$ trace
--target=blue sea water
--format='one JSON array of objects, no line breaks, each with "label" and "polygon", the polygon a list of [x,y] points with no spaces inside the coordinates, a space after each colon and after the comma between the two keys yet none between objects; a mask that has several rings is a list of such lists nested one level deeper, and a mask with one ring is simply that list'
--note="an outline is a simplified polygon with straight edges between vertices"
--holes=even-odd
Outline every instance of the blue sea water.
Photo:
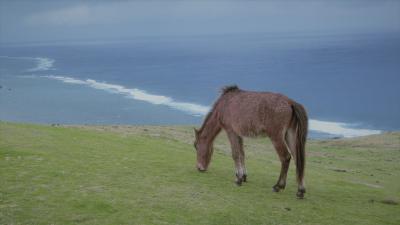
[{"label": "blue sea water", "polygon": [[127,40],[94,42],[47,43],[0,46],[0,120],[47,123],[90,124],[200,124],[204,115],[217,97],[222,86],[236,83],[243,89],[283,93],[306,106],[310,119],[311,137],[356,136],[376,133],[387,130],[400,130],[400,75],[400,34],[365,35],[289,34],[255,34],[249,35],[228,35],[210,36],[139,38]]}]

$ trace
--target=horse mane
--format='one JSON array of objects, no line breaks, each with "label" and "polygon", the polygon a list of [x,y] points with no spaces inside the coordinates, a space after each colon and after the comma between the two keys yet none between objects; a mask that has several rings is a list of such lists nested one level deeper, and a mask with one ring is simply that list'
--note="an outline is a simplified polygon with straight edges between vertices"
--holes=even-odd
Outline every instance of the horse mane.
[{"label": "horse mane", "polygon": [[208,121],[213,113],[221,97],[227,93],[238,91],[240,90],[238,86],[236,85],[230,85],[222,88],[221,91],[222,93],[220,97],[216,100],[211,109],[207,114],[201,127],[199,130],[199,132],[202,132],[206,123],[206,121]]},{"label": "horse mane", "polygon": [[232,92],[240,90],[238,86],[236,85],[229,85],[231,86],[226,86],[223,88],[222,89],[222,95],[223,95],[229,92]]},{"label": "horse mane", "polygon": [[214,106],[207,114],[200,129],[198,130],[200,134],[202,132],[205,126],[206,122],[207,121],[209,120],[214,110]]}]

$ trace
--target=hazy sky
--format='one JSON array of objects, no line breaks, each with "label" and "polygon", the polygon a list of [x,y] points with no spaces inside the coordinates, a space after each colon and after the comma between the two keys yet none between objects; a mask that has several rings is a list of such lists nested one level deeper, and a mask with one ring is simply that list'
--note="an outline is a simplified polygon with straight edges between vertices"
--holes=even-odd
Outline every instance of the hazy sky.
[{"label": "hazy sky", "polygon": [[140,36],[191,35],[203,34],[208,35],[234,33],[251,33],[260,32],[264,33],[291,32],[353,33],[400,32],[400,1],[386,1],[382,0],[372,1],[365,0],[361,1],[344,0],[340,1],[327,0],[309,1],[239,1],[222,1],[218,0],[208,1],[88,1],[67,1],[59,0],[55,1],[25,0],[0,0],[0,43],[15,42],[46,41],[57,40],[97,40],[135,37]]}]

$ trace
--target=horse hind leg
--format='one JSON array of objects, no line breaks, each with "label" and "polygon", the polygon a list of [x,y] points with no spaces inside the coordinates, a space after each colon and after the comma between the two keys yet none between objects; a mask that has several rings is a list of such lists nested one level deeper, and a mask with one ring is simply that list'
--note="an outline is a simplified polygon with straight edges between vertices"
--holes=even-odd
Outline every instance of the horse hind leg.
[{"label": "horse hind leg", "polygon": [[245,165],[245,157],[243,147],[243,142],[242,138],[235,133],[231,131],[227,131],[227,135],[230,142],[231,143],[232,155],[235,164],[236,170],[236,180],[235,182],[239,187],[242,183],[247,181],[247,177]]},{"label": "horse hind leg", "polygon": [[289,153],[287,145],[283,137],[279,137],[279,138],[272,139],[272,142],[275,148],[281,162],[281,168],[280,175],[277,182],[273,187],[273,191],[275,192],[279,192],[281,190],[285,189],[286,183],[287,174],[290,163],[291,157],[290,153]]},{"label": "horse hind leg", "polygon": [[[291,127],[291,128],[288,129],[285,139],[289,149],[293,158],[296,159],[296,128]],[[306,191],[305,188],[304,181],[303,179],[299,180],[299,179],[297,180],[298,184],[298,190],[297,195],[299,198],[303,198]]]}]

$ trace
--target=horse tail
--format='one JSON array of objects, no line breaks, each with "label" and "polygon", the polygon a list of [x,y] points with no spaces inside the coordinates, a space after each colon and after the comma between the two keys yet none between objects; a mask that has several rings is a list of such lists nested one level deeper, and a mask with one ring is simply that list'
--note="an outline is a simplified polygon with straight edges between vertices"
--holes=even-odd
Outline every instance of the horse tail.
[{"label": "horse tail", "polygon": [[308,118],[307,113],[305,109],[301,104],[295,102],[294,101],[292,105],[293,113],[294,125],[296,129],[296,167],[297,179],[299,182],[303,180],[304,175],[305,161],[305,146],[307,137],[308,127]]}]

